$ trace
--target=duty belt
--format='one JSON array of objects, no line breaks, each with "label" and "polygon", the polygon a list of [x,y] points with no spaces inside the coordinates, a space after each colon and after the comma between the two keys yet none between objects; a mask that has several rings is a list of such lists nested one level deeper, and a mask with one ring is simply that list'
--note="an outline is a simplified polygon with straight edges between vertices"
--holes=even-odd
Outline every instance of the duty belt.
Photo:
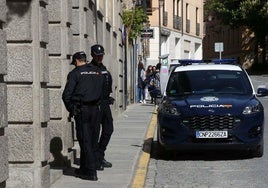
[{"label": "duty belt", "polygon": [[93,100],[95,101],[81,102],[81,105],[99,105],[100,103],[100,101],[98,100]]}]

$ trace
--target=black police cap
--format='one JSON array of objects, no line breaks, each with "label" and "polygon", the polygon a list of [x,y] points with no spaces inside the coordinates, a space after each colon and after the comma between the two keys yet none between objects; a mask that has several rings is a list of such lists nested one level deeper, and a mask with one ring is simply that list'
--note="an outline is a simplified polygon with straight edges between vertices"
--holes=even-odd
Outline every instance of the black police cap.
[{"label": "black police cap", "polygon": [[103,46],[102,46],[98,44],[95,45],[94,44],[91,48],[91,51],[93,54],[98,56],[99,55],[104,55],[105,53],[104,54],[104,50]]},{"label": "black police cap", "polygon": [[76,52],[72,57],[72,62],[70,63],[74,65],[76,61],[77,60],[81,60],[82,59],[86,60],[86,55],[84,51],[79,51],[81,52]]}]

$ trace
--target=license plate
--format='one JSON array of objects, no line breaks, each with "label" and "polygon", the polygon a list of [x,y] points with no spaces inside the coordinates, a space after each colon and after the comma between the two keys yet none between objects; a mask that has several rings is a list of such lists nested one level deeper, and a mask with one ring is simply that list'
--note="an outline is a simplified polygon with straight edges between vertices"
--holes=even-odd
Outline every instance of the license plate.
[{"label": "license plate", "polygon": [[228,131],[196,131],[196,138],[227,138],[228,136]]}]

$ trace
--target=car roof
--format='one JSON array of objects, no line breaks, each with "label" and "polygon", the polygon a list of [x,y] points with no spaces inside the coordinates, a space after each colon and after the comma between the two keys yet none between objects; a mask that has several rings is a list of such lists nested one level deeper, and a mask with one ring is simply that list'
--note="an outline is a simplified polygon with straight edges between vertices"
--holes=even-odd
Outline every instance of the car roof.
[{"label": "car roof", "polygon": [[174,69],[174,72],[188,71],[205,70],[221,70],[238,71],[242,71],[242,69],[241,67],[237,65],[225,64],[213,64],[207,63],[209,64],[197,64],[185,65],[179,66]]}]

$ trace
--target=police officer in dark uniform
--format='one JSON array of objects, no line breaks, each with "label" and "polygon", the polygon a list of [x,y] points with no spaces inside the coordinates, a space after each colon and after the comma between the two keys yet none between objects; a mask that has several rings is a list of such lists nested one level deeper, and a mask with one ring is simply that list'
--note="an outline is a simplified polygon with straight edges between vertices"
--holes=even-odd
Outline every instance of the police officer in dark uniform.
[{"label": "police officer in dark uniform", "polygon": [[97,67],[87,63],[86,54],[83,52],[78,52],[73,55],[72,60],[72,64],[76,66],[68,75],[66,85],[62,95],[62,98],[66,108],[75,119],[77,136],[81,151],[80,156],[80,168],[76,170],[76,175],[81,178],[87,180],[98,181],[96,167],[97,169],[97,160],[96,153],[98,148],[99,126],[100,111],[99,107],[102,94],[103,84],[103,77],[100,71]]},{"label": "police officer in dark uniform", "polygon": [[105,160],[104,155],[105,157],[105,151],[109,142],[114,129],[113,126],[113,119],[110,107],[110,105],[114,103],[114,99],[109,95],[112,93],[112,78],[110,73],[103,64],[102,62],[104,53],[104,49],[102,45],[96,44],[91,47],[91,55],[93,59],[92,58],[91,64],[92,64],[100,68],[101,71],[104,79],[104,83],[102,99],[101,106],[100,104],[101,110],[101,121],[100,119],[101,127],[101,132],[98,144],[98,156],[100,164],[99,170],[100,169],[104,167],[108,168],[112,167],[112,163],[109,162]]}]

